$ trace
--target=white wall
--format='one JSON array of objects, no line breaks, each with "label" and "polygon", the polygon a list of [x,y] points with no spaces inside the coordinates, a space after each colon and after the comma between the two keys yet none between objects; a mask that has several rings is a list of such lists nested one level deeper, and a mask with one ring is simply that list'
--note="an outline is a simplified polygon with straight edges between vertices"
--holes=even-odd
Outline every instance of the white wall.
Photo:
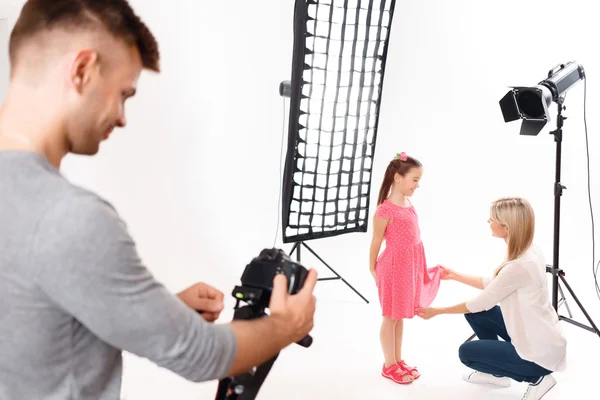
[{"label": "white wall", "polygon": [[[291,76],[293,0],[272,0],[264,2],[232,1],[227,2],[135,0],[132,4],[160,40],[163,73],[143,75],[137,96],[128,106],[128,128],[116,133],[95,158],[68,157],[63,172],[76,182],[96,191],[112,201],[129,225],[148,267],[168,286],[176,291],[197,280],[209,281],[229,295],[247,262],[263,248],[272,246],[278,219],[279,163],[283,119],[278,84]],[[415,199],[429,261],[470,272],[487,272],[501,261],[503,246],[490,237],[487,223],[489,203],[501,195],[527,196],[537,211],[537,239],[552,260],[553,194],[555,145],[547,127],[538,137],[520,137],[518,123],[504,124],[498,102],[510,85],[535,85],[558,63],[575,60],[583,65],[590,79],[587,109],[593,204],[598,214],[600,197],[597,122],[600,62],[597,45],[600,29],[589,1],[522,1],[487,2],[477,1],[410,0],[397,2],[385,79],[372,193],[375,200],[384,168],[395,152],[404,151],[424,162],[425,175]],[[598,324],[600,320],[600,305],[592,281],[592,248],[583,115],[583,83],[569,91],[564,129],[562,182],[567,188],[562,198],[561,263],[572,286]],[[372,302],[377,300],[368,270],[369,231],[308,243]],[[321,299],[361,302],[340,282],[323,282],[317,289]],[[462,293],[441,292],[439,303],[461,300]],[[129,395],[135,397],[136,389],[149,382],[127,380]],[[174,379],[165,372],[148,372],[155,379]],[[173,380],[169,388],[184,387],[185,382]],[[315,263],[322,276],[329,275],[327,269]]]}]

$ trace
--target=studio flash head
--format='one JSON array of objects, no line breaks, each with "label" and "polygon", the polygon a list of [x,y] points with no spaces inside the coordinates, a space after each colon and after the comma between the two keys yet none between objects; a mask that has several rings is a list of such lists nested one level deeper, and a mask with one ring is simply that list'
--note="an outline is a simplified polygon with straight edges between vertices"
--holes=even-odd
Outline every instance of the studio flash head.
[{"label": "studio flash head", "polygon": [[530,87],[519,86],[515,86],[499,101],[505,123],[521,119],[522,123],[521,127],[520,134],[533,136],[538,135],[550,120],[549,108],[552,102],[561,103],[561,97],[577,83],[585,78],[585,73],[582,66],[573,62],[566,62],[568,63],[558,65],[549,71],[547,79],[541,81],[538,85]]}]

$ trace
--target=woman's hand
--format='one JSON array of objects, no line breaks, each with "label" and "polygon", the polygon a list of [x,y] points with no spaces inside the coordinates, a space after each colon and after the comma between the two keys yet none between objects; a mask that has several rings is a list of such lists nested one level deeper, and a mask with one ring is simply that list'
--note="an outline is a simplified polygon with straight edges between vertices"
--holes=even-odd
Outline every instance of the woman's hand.
[{"label": "woman's hand", "polygon": [[431,307],[427,308],[415,308],[416,315],[426,320],[438,315],[445,314],[465,314],[470,312],[467,307],[465,302],[449,307],[445,307],[435,308]]},{"label": "woman's hand", "polygon": [[372,269],[370,270],[371,274],[372,275],[376,285],[377,285],[377,277],[375,269]]},{"label": "woman's hand", "polygon": [[442,269],[441,279],[444,280],[450,280],[454,279],[454,271],[453,271],[450,269],[441,265],[438,266]]},{"label": "woman's hand", "polygon": [[440,314],[440,309],[436,308],[433,308],[429,307],[431,308],[417,308],[416,311],[417,316],[421,317],[422,319],[427,320],[432,318]]}]

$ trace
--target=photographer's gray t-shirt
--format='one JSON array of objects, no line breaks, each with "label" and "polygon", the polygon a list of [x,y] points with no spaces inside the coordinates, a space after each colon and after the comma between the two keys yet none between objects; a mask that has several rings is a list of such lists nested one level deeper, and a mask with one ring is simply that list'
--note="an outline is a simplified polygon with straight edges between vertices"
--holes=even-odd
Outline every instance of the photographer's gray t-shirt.
[{"label": "photographer's gray t-shirt", "polygon": [[121,391],[122,350],[143,357],[189,380],[198,381],[218,379],[226,376],[232,365],[237,350],[235,337],[229,326],[208,323],[156,280],[142,262],[126,226],[111,205],[96,195],[70,183],[40,154],[22,151],[0,151],[0,400],[118,399]]}]

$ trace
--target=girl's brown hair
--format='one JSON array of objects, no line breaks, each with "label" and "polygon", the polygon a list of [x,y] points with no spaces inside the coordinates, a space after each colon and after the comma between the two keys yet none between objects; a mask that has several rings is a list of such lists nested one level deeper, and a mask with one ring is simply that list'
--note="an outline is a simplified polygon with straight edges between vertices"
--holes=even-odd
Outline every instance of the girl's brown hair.
[{"label": "girl's brown hair", "polygon": [[403,153],[398,155],[392,160],[391,160],[386,169],[382,183],[379,191],[379,195],[377,205],[380,205],[389,195],[394,179],[396,173],[404,177],[413,168],[421,168],[422,164],[416,159]]}]

